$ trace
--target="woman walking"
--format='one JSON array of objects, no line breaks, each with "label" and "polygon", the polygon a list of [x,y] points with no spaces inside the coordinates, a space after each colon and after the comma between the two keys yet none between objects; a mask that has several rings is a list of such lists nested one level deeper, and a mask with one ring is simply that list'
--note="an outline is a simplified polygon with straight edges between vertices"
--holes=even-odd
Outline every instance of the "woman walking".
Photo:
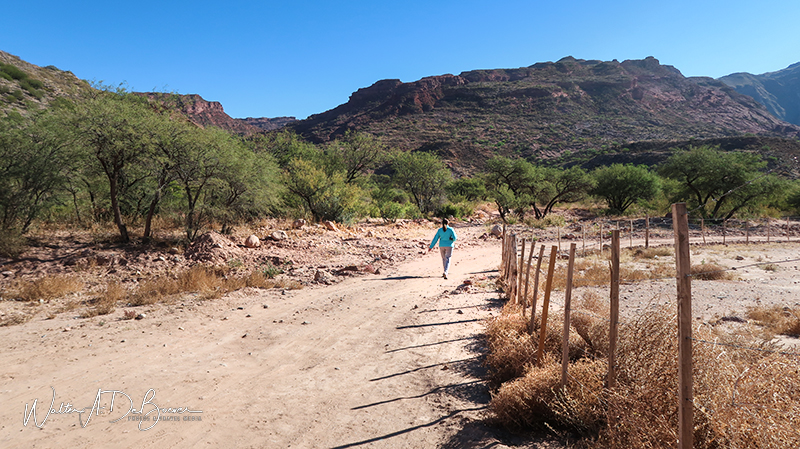
[{"label": "woman walking", "polygon": [[438,229],[429,247],[428,252],[430,252],[435,246],[438,240],[443,266],[443,278],[447,280],[452,251],[454,242],[457,240],[457,236],[453,228],[448,226],[449,222],[447,219],[443,219],[442,223],[442,227]]}]

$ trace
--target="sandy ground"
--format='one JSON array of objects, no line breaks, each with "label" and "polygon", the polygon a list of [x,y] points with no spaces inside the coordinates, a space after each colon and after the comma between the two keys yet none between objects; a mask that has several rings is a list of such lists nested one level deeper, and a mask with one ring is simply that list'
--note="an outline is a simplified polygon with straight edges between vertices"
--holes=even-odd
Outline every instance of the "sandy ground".
[{"label": "sandy ground", "polygon": [[[489,395],[481,367],[483,319],[498,314],[502,305],[494,286],[500,255],[500,241],[477,239],[485,227],[462,227],[449,280],[442,279],[439,254],[417,255],[374,274],[349,277],[330,286],[312,285],[300,290],[246,289],[216,300],[148,306],[146,319],[122,321],[108,315],[81,320],[65,312],[51,319],[38,316],[24,324],[0,328],[0,448],[191,446],[261,448],[336,448],[359,447],[402,448],[564,447],[553,440],[532,440],[503,434],[484,422]],[[783,263],[797,256],[800,242],[692,248],[692,263],[708,260],[739,269],[731,281],[693,281],[693,308],[699,322],[711,323],[726,315],[743,317],[749,305],[800,305],[797,262]],[[674,280],[635,283],[622,287],[621,310],[626,316],[674,302]],[[775,261],[774,271],[751,264]],[[553,303],[556,308],[564,293],[554,292]],[[658,263],[675,263],[670,257]]]},{"label": "sandy ground", "polygon": [[[382,274],[350,278],[331,286],[288,291],[249,289],[218,300],[153,307],[142,321],[112,321],[107,317],[78,320],[64,313],[52,320],[34,319],[22,325],[0,328],[2,378],[0,384],[0,447],[17,447],[254,447],[474,447],[492,438],[479,422],[489,396],[480,376],[480,344],[481,320],[498,311],[499,303],[490,278],[499,263],[499,242],[478,240],[475,233],[466,232],[457,249],[449,280],[441,278],[441,260],[434,252],[403,263]],[[469,278],[478,286],[462,285]]]}]

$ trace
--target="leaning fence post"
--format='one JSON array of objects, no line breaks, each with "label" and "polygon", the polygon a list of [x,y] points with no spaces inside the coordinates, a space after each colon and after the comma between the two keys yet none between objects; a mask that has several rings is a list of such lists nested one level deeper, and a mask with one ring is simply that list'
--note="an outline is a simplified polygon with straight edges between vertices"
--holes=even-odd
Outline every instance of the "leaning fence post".
[{"label": "leaning fence post", "polygon": [[619,291],[620,269],[620,239],[619,230],[612,231],[611,256],[611,274],[610,297],[610,318],[609,341],[608,364],[608,375],[607,380],[608,388],[614,388],[616,384],[616,363],[615,358],[618,335],[619,313]]},{"label": "leaning fence post", "polygon": [[537,266],[534,277],[534,285],[532,302],[531,307],[532,308],[530,321],[529,328],[529,334],[533,335],[535,324],[535,315],[538,292],[539,282],[539,276],[544,253],[545,249],[545,245],[541,245],[537,263]]},{"label": "leaning fence post", "polygon": [[693,389],[692,366],[692,347],[691,272],[689,244],[688,217],[685,203],[677,203],[672,205],[672,210],[676,256],[676,275],[678,306],[678,337],[679,341],[678,370],[679,396],[678,413],[678,449],[691,449],[693,445]]},{"label": "leaning fence post", "polygon": [[564,311],[564,321],[562,347],[562,369],[561,388],[566,388],[569,360],[569,340],[570,314],[572,287],[576,244],[571,242],[570,246],[568,267],[566,285]]},{"label": "leaning fence post", "polygon": [[540,332],[539,345],[536,357],[536,363],[541,366],[542,360],[547,328],[547,319],[549,307],[549,302],[555,266],[557,255],[557,246],[552,246],[545,288]]}]

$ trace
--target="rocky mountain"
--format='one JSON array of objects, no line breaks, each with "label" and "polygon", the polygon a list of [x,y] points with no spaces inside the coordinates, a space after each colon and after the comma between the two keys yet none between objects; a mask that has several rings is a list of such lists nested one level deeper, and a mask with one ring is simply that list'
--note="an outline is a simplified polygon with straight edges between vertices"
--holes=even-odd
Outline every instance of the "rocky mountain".
[{"label": "rocky mountain", "polygon": [[637,142],[720,138],[747,134],[795,139],[800,136],[800,128],[776,118],[761,104],[713,78],[686,78],[678,70],[651,57],[641,60],[611,61],[583,60],[567,57],[555,62],[547,62],[516,69],[480,70],[430,77],[407,83],[396,80],[383,80],[353,93],[348,102],[333,109],[287,125],[309,139],[319,142],[330,140],[351,129],[368,132],[382,137],[385,142],[400,149],[434,151],[450,161],[456,171],[468,172],[495,154],[516,155],[532,159],[551,159],[570,154],[604,150]]},{"label": "rocky mountain", "polygon": [[796,63],[782,70],[758,75],[747,73],[735,73],[718,79],[733,88],[738,92],[752,97],[757,101],[765,106],[770,113],[780,119],[800,126],[800,63]]},{"label": "rocky mountain", "polygon": [[90,85],[86,81],[78,79],[72,72],[61,70],[53,66],[41,67],[29,63],[15,56],[0,50],[0,113],[15,111],[24,115],[31,110],[45,108],[54,99],[62,97],[74,98],[91,89]]},{"label": "rocky mountain", "polygon": [[253,118],[249,117],[244,119],[234,119],[238,121],[242,121],[263,131],[270,131],[279,129],[297,120],[295,117],[258,118]]},{"label": "rocky mountain", "polygon": [[294,117],[264,118],[248,118],[244,119],[232,118],[225,112],[220,102],[204,100],[200,95],[194,94],[187,95],[166,93],[151,93],[137,93],[153,100],[157,100],[179,110],[193,122],[200,126],[214,126],[241,135],[251,135],[259,132],[276,130],[296,120]]},{"label": "rocky mountain", "polygon": [[[60,70],[52,65],[43,68],[27,62],[16,56],[0,51],[0,112],[15,111],[26,115],[30,110],[46,108],[54,99],[62,97],[75,98],[94,89],[89,83],[76,77],[72,72]],[[199,126],[215,126],[236,133],[244,135],[277,129],[296,120],[294,117],[236,119],[229,116],[219,102],[207,101],[197,94],[186,95],[150,92],[152,93],[136,93],[170,105],[183,113]]]}]

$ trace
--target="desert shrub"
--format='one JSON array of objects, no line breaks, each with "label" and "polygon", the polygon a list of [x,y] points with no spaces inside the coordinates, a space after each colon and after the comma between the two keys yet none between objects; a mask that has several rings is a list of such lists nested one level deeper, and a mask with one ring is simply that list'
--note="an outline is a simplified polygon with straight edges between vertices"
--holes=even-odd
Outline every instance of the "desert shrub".
[{"label": "desert shrub", "polygon": [[83,283],[74,277],[62,275],[55,275],[51,276],[46,276],[30,281],[23,281],[16,285],[11,294],[24,301],[35,301],[42,300],[47,301],[80,291],[83,287]]},{"label": "desert shrub", "polygon": [[727,271],[727,267],[725,267],[713,262],[696,265],[692,265],[691,270],[692,277],[695,279],[704,280],[724,280],[731,279],[732,275]]},{"label": "desert shrub", "polygon": [[749,308],[746,313],[747,318],[754,321],[759,325],[765,327],[769,333],[794,336],[800,335],[800,311],[797,307],[793,309],[777,305],[769,307],[761,306]]},{"label": "desert shrub", "polygon": [[[567,429],[585,437],[576,446],[584,448],[672,448],[677,437],[677,324],[672,309],[662,309],[638,316],[620,328],[617,355],[617,385],[612,389],[603,389],[607,364],[600,354],[604,349],[588,356],[571,360],[566,388],[561,390],[560,355],[549,351],[540,365],[526,364],[523,374],[502,384],[493,396],[489,409],[497,423],[510,429],[521,430],[543,427]],[[693,328],[694,405],[694,448],[774,448],[799,447],[800,435],[796,430],[800,424],[800,390],[794,387],[800,382],[800,364],[793,356],[780,353],[772,344],[752,340],[752,336],[722,334],[705,325]],[[497,317],[499,335],[518,334],[520,317]],[[589,295],[578,308],[594,309],[596,300]],[[579,333],[591,335],[587,322],[574,327],[584,327]],[[764,316],[775,316],[776,310],[765,310]],[[505,313],[519,313],[508,307]]]},{"label": "desert shrub", "polygon": [[81,314],[81,317],[86,318],[113,313],[118,302],[126,298],[127,294],[126,288],[118,282],[108,282],[106,289],[102,294],[90,301],[91,308],[88,309]]}]

